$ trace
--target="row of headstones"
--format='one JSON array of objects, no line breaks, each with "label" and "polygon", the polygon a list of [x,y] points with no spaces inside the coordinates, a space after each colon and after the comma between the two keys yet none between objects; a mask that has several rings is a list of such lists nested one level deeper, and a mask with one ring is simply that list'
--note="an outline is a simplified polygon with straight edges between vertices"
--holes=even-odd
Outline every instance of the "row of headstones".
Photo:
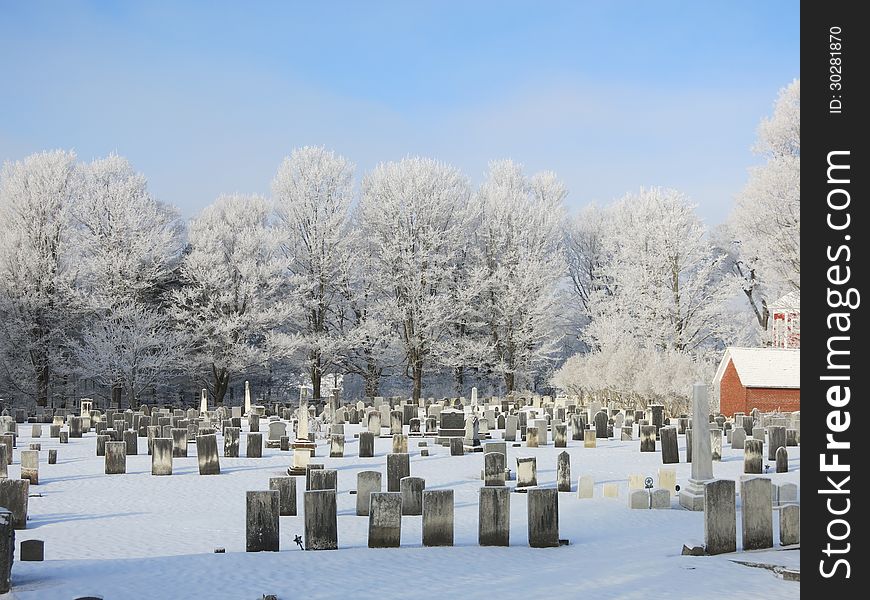
[{"label": "row of headstones", "polygon": [[[357,515],[369,517],[368,546],[372,548],[400,547],[402,516],[422,515],[422,542],[424,546],[452,546],[454,541],[454,490],[424,490],[425,483],[421,478],[407,477],[401,479],[399,491],[380,491],[380,472],[365,471],[358,474]],[[279,518],[285,493],[292,493],[295,502],[295,482],[285,488],[266,491],[248,491],[246,495],[246,552],[279,551]],[[338,548],[336,489],[305,490],[304,497],[304,537],[306,550],[329,550]],[[480,487],[478,541],[481,546],[510,546],[510,487]],[[551,547],[559,545],[558,512],[558,490],[541,488],[528,491],[528,538],[530,547]]]},{"label": "row of headstones", "polygon": [[[704,530],[705,552],[709,554],[719,554],[737,551],[736,518],[736,481],[724,479],[705,483],[704,516]],[[741,480],[741,493],[742,503],[741,516],[742,546],[743,550],[755,550],[773,547],[773,507],[775,488],[769,478],[752,477]],[[779,517],[780,544],[784,546],[800,543],[800,505],[795,503],[783,504],[780,498]]]},{"label": "row of headstones", "polygon": [[[743,428],[737,428],[731,436],[732,448],[744,449],[744,474],[760,474],[762,467],[763,446],[765,437],[765,429],[754,427],[752,439],[747,439]],[[787,446],[797,446],[797,440],[794,431],[781,426],[768,426],[767,430],[768,446],[768,460],[776,460],[776,473],[788,472],[788,455]],[[662,464],[680,463],[677,436],[677,429],[673,426],[665,426],[658,430]],[[641,426],[640,452],[656,452],[656,431],[654,426]],[[722,429],[713,428],[709,431],[711,438],[711,460],[722,460]],[[692,441],[693,430],[689,427],[686,431],[686,462],[692,462]]]}]

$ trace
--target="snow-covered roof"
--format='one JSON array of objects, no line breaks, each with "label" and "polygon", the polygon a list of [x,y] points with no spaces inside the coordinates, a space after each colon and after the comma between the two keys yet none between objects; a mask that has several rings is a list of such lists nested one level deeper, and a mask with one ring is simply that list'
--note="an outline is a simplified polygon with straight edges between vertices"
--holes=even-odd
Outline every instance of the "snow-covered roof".
[{"label": "snow-covered roof", "polygon": [[779,298],[770,304],[769,309],[771,312],[776,311],[783,311],[788,310],[800,312],[800,293],[796,291],[793,291]]},{"label": "snow-covered roof", "polygon": [[800,389],[800,349],[764,348],[727,347],[719,365],[714,380],[714,384],[718,385],[730,360],[733,362],[743,387],[762,388],[789,388]]}]

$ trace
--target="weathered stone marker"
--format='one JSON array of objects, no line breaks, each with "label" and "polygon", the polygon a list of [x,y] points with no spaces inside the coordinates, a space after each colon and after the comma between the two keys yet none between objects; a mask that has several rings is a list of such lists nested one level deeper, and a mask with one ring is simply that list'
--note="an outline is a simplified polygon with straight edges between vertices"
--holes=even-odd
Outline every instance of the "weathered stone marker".
[{"label": "weathered stone marker", "polygon": [[588,429],[584,431],[584,448],[596,448],[596,443],[597,436],[595,430]]},{"label": "weathered stone marker", "polygon": [[480,487],[479,492],[479,546],[509,546],[510,534],[510,487]]},{"label": "weathered stone marker", "polygon": [[425,490],[422,494],[422,540],[424,546],[452,546],[454,542],[454,490]]},{"label": "weathered stone marker", "polygon": [[220,465],[217,444],[216,434],[197,435],[196,440],[199,474],[202,475],[215,475],[220,474]]},{"label": "weathered stone marker", "polygon": [[567,424],[558,424],[553,426],[553,434],[554,446],[557,448],[567,448]]},{"label": "weathered stone marker", "polygon": [[550,488],[529,489],[528,496],[528,531],[529,545],[536,548],[559,547],[559,520],[558,491]]},{"label": "weathered stone marker", "polygon": [[343,433],[339,434],[333,433],[330,437],[330,458],[344,458],[345,438]]},{"label": "weathered stone marker", "polygon": [[368,548],[381,548],[400,547],[401,538],[402,494],[395,492],[375,492],[370,494],[369,526],[368,531]]},{"label": "weathered stone marker", "polygon": [[0,481],[0,507],[6,507],[12,514],[12,524],[15,529],[26,529],[30,482],[25,479],[4,479]]},{"label": "weathered stone marker", "polygon": [[464,443],[463,438],[457,437],[451,437],[449,442],[450,446],[450,456],[460,456],[464,455]]},{"label": "weathered stone marker", "polygon": [[247,433],[246,458],[262,458],[262,452],[263,444],[262,433]]},{"label": "weathered stone marker", "polygon": [[374,456],[374,441],[375,435],[370,431],[362,431],[359,436],[359,458],[369,458]]},{"label": "weathered stone marker", "polygon": [[13,524],[14,519],[11,511],[0,505],[0,593],[4,594],[10,591],[11,587],[11,573],[14,559],[15,541],[15,534]]},{"label": "weathered stone marker", "polygon": [[517,487],[537,486],[536,467],[536,457],[525,457],[523,458],[517,457]]},{"label": "weathered stone marker", "polygon": [[21,561],[26,562],[40,562],[44,561],[44,541],[37,539],[32,539],[28,540],[23,540],[20,545],[20,549]]},{"label": "weathered stone marker", "polygon": [[800,543],[800,506],[796,504],[793,504],[784,506],[779,509],[780,525],[780,544],[784,546]]},{"label": "weathered stone marker", "polygon": [[357,474],[357,485],[356,514],[359,516],[367,516],[369,512],[371,493],[382,492],[381,473],[377,471],[362,471]]},{"label": "weathered stone marker", "polygon": [[746,438],[746,434],[745,430],[741,427],[734,429],[731,435],[731,445],[732,449],[743,449],[745,442]]},{"label": "weathered stone marker", "polygon": [[717,427],[715,427],[710,430],[711,446],[711,460],[720,461],[722,457],[722,447],[723,445],[722,430]]},{"label": "weathered stone marker", "polygon": [[270,490],[279,492],[279,516],[297,516],[297,510],[296,478],[287,476],[269,477],[269,488]]},{"label": "weathered stone marker", "polygon": [[400,433],[398,434],[393,434],[392,441],[392,452],[395,454],[404,453],[408,453],[408,436]]},{"label": "weathered stone marker", "polygon": [[306,550],[323,550],[338,549],[336,494],[335,490],[304,491],[304,524],[305,546]]},{"label": "weathered stone marker", "polygon": [[745,440],[744,451],[744,474],[762,474],[762,462],[763,442],[754,438]]},{"label": "weathered stone marker", "polygon": [[736,551],[736,507],[735,484],[733,480],[723,479],[705,483],[704,526],[705,552],[712,555]]},{"label": "weathered stone marker", "polygon": [[401,507],[401,515],[422,515],[422,495],[425,488],[425,479],[418,477],[412,477],[408,476],[400,479]]},{"label": "weathered stone marker", "polygon": [[337,490],[337,481],[338,471],[334,469],[310,469],[309,476],[308,490],[329,490],[327,489]]},{"label": "weathered stone marker", "polygon": [[224,457],[229,458],[239,458],[239,448],[240,428],[228,426],[229,427],[224,428]]},{"label": "weathered stone marker", "polygon": [[279,514],[280,496],[279,491],[246,491],[246,552],[279,551]]},{"label": "weathered stone marker", "polygon": [[640,452],[655,452],[656,448],[656,428],[652,425],[644,425],[640,427]]},{"label": "weathered stone marker", "polygon": [[777,451],[779,447],[784,447],[787,445],[786,434],[786,428],[782,426],[771,426],[767,428],[768,444],[768,460],[775,460]]},{"label": "weathered stone marker", "polygon": [[776,473],[783,473],[788,472],[788,452],[785,446],[780,446],[776,453]]},{"label": "weathered stone marker", "polygon": [[505,455],[499,452],[486,452],[484,455],[484,478],[486,486],[505,486],[505,472],[506,466]]},{"label": "weathered stone marker", "polygon": [[594,477],[585,474],[578,479],[578,499],[589,499],[594,497]]},{"label": "weathered stone marker", "polygon": [[125,444],[126,448],[126,454],[131,456],[138,455],[138,436],[137,431],[127,430],[123,432],[123,440]]},{"label": "weathered stone marker", "polygon": [[672,464],[680,462],[679,457],[677,433],[677,427],[669,426],[661,429],[659,433],[660,437],[662,464]]},{"label": "weathered stone marker", "polygon": [[111,441],[106,443],[105,468],[105,474],[122,474],[126,473],[126,443]]},{"label": "weathered stone marker", "polygon": [[773,546],[772,501],[772,493],[771,480],[767,478],[751,478],[742,481],[741,487],[742,509],[742,528],[743,550],[751,550],[769,548]]},{"label": "weathered stone marker", "polygon": [[188,443],[187,444],[188,432],[187,427],[177,427],[171,429],[171,433],[173,444],[173,457],[187,457]]},{"label": "weathered stone marker", "polygon": [[[57,462],[57,449],[50,449],[48,452],[48,464],[56,464]],[[2,457],[0,457],[0,460],[2,460]],[[0,467],[0,470],[2,470],[2,467]]]},{"label": "weathered stone marker", "polygon": [[173,441],[168,438],[163,438],[157,437],[152,440],[152,475],[157,476],[168,475],[172,475]]},{"label": "weathered stone marker", "polygon": [[556,472],[557,490],[561,492],[571,492],[571,480],[570,457],[566,451],[562,451],[557,457]]},{"label": "weathered stone marker", "polygon": [[410,469],[409,454],[388,454],[386,467],[387,469],[387,491],[396,492],[400,492],[400,482],[402,478],[410,476]]},{"label": "weathered stone marker", "polygon": [[31,485],[39,485],[39,477],[38,473],[39,469],[39,452],[35,450],[22,450],[20,454],[21,462],[20,477],[29,481]]},{"label": "weathered stone marker", "polygon": [[709,433],[709,402],[707,384],[697,383],[693,387],[692,439],[691,444],[692,451],[691,466],[691,474],[688,485],[680,491],[680,505],[690,510],[703,511],[704,501],[704,485],[713,479],[711,439]]}]

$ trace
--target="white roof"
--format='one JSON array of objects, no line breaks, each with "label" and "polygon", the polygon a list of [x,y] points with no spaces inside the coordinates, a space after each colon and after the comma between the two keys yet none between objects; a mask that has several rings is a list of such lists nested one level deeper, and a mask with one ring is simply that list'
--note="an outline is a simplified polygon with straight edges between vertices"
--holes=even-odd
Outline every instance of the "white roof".
[{"label": "white roof", "polygon": [[788,310],[800,312],[800,293],[796,291],[793,291],[773,301],[769,307],[770,312],[777,311],[783,311]]},{"label": "white roof", "polygon": [[800,389],[800,349],[727,347],[719,365],[714,380],[714,384],[718,385],[730,360],[733,362],[743,387],[762,388],[789,388]]}]

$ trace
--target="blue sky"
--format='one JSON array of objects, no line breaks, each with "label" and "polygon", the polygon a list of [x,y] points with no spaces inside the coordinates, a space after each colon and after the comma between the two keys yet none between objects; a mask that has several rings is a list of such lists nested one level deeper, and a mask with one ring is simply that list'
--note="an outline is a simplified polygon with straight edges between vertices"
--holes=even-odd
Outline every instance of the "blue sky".
[{"label": "blue sky", "polygon": [[192,216],[222,192],[267,193],[281,158],[299,145],[326,145],[356,162],[358,178],[379,162],[416,154],[434,157],[460,167],[477,185],[491,159],[511,158],[524,164],[529,172],[552,168],[567,183],[571,209],[592,202],[606,203],[645,184],[675,187],[690,195],[708,224],[722,223],[746,178],[746,168],[759,161],[750,151],[759,119],[770,113],[777,91],[799,75],[799,5],[798,1],[588,2],[24,2],[0,1],[0,161],[15,160],[42,149],[72,148],[86,161],[114,151],[125,156],[148,177],[153,193]]}]

